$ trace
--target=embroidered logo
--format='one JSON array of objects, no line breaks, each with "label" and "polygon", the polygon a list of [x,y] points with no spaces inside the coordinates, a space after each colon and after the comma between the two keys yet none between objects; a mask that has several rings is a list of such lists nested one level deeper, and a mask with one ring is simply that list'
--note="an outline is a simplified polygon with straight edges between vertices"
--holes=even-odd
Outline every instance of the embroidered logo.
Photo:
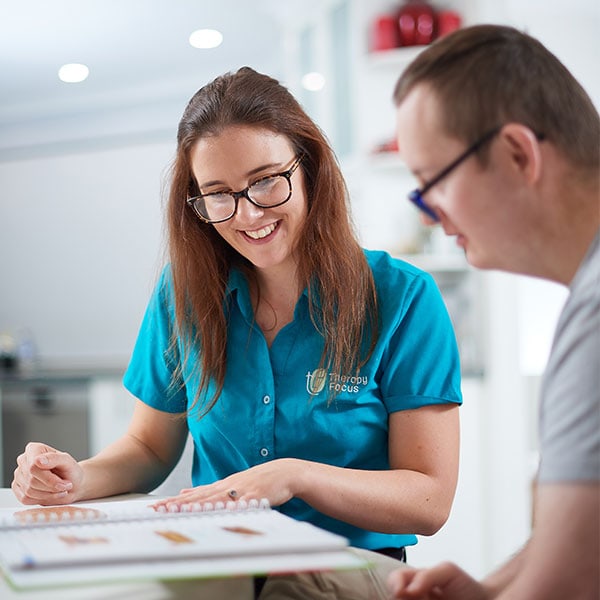
[{"label": "embroidered logo", "polygon": [[368,382],[368,377],[363,375],[341,375],[337,373],[329,373],[324,369],[319,368],[312,372],[308,371],[306,375],[306,389],[311,396],[316,396],[325,388],[329,378],[328,389],[336,393],[342,392],[351,393],[358,393]]},{"label": "embroidered logo", "polygon": [[327,377],[327,373],[325,369],[317,369],[312,372],[308,371],[306,375],[307,382],[306,384],[306,388],[308,392],[311,396],[315,396],[319,394],[324,388],[326,384]]}]

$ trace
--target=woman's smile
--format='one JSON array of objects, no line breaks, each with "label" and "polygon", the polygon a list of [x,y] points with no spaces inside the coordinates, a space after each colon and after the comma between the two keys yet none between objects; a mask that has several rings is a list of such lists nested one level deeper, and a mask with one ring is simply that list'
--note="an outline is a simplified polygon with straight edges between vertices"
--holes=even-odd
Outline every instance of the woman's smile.
[{"label": "woman's smile", "polygon": [[244,230],[242,233],[246,236],[251,238],[255,241],[259,241],[266,240],[266,238],[271,238],[273,233],[277,228],[279,224],[279,221],[277,221],[262,227],[262,228],[254,230]]}]

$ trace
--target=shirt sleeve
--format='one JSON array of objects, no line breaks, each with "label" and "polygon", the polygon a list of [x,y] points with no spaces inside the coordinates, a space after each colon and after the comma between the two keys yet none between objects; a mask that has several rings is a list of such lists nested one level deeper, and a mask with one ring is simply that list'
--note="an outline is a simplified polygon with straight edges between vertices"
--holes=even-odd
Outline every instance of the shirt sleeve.
[{"label": "shirt sleeve", "polygon": [[587,288],[573,293],[567,301],[561,315],[545,375],[542,381],[540,415],[540,449],[541,459],[538,477],[541,483],[555,483],[600,480],[600,368],[600,294],[598,284],[600,271],[596,268],[596,278],[590,278]]},{"label": "shirt sleeve", "polygon": [[172,333],[174,317],[174,308],[170,270],[165,268],[147,306],[129,364],[123,379],[124,386],[136,397],[153,408],[172,413],[185,412],[187,408],[186,391],[177,367],[179,360],[178,348],[173,339]]},{"label": "shirt sleeve", "polygon": [[462,403],[459,353],[452,324],[440,292],[432,277],[425,273],[417,273],[402,294],[396,294],[400,298],[388,319],[386,345],[381,364],[380,385],[383,400],[389,412],[442,403]]}]

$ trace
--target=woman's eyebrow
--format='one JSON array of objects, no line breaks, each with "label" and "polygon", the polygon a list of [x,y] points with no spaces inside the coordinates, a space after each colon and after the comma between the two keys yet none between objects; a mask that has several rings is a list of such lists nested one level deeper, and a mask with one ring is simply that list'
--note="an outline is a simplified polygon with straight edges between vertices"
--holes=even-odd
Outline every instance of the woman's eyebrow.
[{"label": "woman's eyebrow", "polygon": [[[281,168],[281,163],[270,163],[268,164],[262,165],[251,170],[246,173],[245,176],[248,177],[260,172],[264,171],[268,169]],[[200,188],[210,187],[216,185],[225,185],[225,182],[221,180],[212,180],[199,185]]]}]

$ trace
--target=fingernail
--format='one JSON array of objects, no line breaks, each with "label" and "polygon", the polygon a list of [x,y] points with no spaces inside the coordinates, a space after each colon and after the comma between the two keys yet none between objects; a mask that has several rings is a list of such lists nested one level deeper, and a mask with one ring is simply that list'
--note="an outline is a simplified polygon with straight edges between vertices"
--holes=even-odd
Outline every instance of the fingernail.
[{"label": "fingernail", "polygon": [[44,465],[48,465],[49,463],[47,457],[43,456],[39,458],[39,463],[43,464]]}]

